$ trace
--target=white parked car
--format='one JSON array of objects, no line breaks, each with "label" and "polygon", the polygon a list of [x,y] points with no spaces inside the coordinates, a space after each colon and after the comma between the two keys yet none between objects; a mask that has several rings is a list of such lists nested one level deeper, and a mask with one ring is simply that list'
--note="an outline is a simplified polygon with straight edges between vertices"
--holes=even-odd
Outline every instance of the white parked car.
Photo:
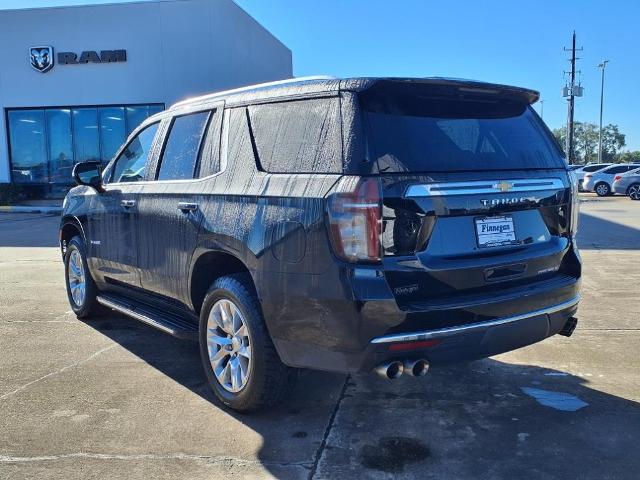
[{"label": "white parked car", "polygon": [[609,163],[600,163],[594,164],[592,163],[576,168],[573,172],[578,182],[578,189],[583,192],[583,187],[582,185],[584,180],[584,176],[588,173],[592,173],[610,166],[613,164]]},{"label": "white parked car", "polygon": [[612,187],[615,177],[623,174],[640,167],[640,164],[615,164],[608,167],[596,171],[592,173],[585,173],[582,188],[586,191],[590,191],[594,192],[599,196],[607,196],[613,193]]}]

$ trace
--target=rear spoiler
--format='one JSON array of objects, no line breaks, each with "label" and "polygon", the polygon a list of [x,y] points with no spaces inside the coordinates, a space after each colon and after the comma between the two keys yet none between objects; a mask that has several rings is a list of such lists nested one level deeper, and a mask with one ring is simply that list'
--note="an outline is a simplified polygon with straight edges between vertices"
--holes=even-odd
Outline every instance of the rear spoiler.
[{"label": "rear spoiler", "polygon": [[411,89],[416,88],[422,92],[440,96],[481,97],[493,97],[512,100],[528,104],[532,104],[539,100],[540,92],[533,90],[519,87],[468,80],[435,77],[433,78],[413,79],[391,78],[376,79],[365,89],[372,92],[385,90],[389,91]]}]

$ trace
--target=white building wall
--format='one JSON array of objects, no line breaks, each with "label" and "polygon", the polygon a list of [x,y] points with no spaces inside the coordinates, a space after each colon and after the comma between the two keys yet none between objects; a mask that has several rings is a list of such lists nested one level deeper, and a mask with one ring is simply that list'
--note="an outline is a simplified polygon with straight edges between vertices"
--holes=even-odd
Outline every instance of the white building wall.
[{"label": "white building wall", "polygon": [[[5,114],[5,108],[146,103],[165,103],[167,107],[176,101],[191,96],[228,88],[292,77],[292,52],[231,0],[159,0],[151,2],[0,11],[0,106],[3,115],[0,121],[0,183],[9,182],[9,165]],[[127,49],[126,63],[63,65],[57,64],[57,53],[107,50]],[[33,70],[29,63],[29,46],[54,46],[56,65],[45,74]]]}]

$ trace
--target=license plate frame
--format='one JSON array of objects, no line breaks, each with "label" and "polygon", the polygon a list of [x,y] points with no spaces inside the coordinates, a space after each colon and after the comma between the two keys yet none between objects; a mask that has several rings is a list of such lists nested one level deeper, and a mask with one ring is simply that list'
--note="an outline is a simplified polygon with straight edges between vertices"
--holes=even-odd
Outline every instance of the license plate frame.
[{"label": "license plate frame", "polygon": [[516,236],[514,217],[510,215],[498,215],[492,216],[478,217],[474,219],[476,242],[479,248],[492,248],[518,244]]}]

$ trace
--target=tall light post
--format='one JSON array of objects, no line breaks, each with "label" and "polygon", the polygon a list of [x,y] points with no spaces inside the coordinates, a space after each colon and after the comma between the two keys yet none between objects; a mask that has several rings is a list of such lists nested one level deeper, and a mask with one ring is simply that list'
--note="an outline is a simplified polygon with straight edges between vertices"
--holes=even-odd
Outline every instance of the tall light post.
[{"label": "tall light post", "polygon": [[601,86],[600,107],[599,130],[599,140],[598,159],[598,163],[602,163],[602,129],[603,107],[603,101],[604,83],[606,64],[609,63],[609,60],[605,60],[597,67],[601,69]]},{"label": "tall light post", "polygon": [[539,100],[540,106],[540,116],[543,121],[544,115],[544,104],[545,100]]}]

